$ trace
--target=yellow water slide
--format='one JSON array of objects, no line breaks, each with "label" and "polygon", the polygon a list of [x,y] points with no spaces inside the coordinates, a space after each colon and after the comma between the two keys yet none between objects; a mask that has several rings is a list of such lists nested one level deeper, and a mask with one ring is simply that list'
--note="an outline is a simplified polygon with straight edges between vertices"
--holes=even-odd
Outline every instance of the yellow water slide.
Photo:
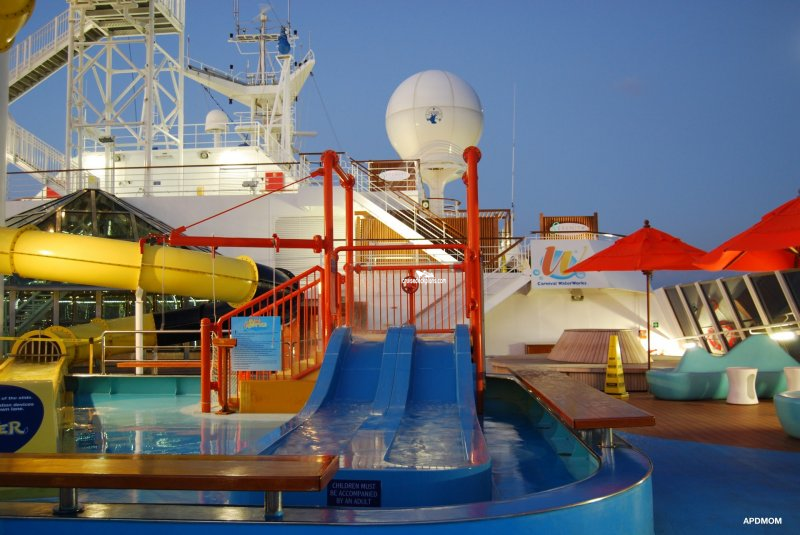
[{"label": "yellow water slide", "polygon": [[[180,295],[227,301],[233,304],[248,302],[254,295],[258,286],[258,271],[255,262],[247,257],[231,258],[207,253],[164,246],[139,245],[135,242],[40,231],[33,227],[18,229],[0,228],[0,273],[33,279],[50,280],[86,285]],[[17,340],[11,350],[11,357],[0,364],[0,451],[56,451],[63,417],[63,377],[71,361],[87,359],[91,350],[99,355],[101,333],[111,330],[134,330],[133,318],[106,320],[96,318],[89,323],[70,327],[56,326],[27,333]],[[133,335],[116,335],[111,345],[134,347]],[[144,330],[155,330],[152,315],[146,315]],[[156,340],[145,337],[141,344],[154,345]]]},{"label": "yellow water slide", "polygon": [[33,279],[62,281],[70,283],[130,290],[141,288],[146,292],[171,294],[226,301],[236,304],[247,302],[256,294],[258,281],[258,272],[255,262],[247,257],[232,258],[173,247],[145,245],[141,250],[138,243],[111,239],[40,231],[32,227],[18,229],[0,228],[0,273]]}]

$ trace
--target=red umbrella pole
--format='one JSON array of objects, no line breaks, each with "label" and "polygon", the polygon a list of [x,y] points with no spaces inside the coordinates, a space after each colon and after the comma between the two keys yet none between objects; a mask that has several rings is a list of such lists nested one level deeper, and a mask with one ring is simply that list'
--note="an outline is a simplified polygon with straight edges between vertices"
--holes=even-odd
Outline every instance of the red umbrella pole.
[{"label": "red umbrella pole", "polygon": [[652,369],[651,368],[651,363],[650,332],[651,323],[650,318],[650,291],[652,271],[644,271],[646,278],[646,310],[647,332],[647,358],[648,370]]}]

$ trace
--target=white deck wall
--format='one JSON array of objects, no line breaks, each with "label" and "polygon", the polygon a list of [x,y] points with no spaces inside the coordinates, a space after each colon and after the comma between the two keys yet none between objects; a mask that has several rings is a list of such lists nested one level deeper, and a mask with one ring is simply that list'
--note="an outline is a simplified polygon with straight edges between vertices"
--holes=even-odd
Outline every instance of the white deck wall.
[{"label": "white deck wall", "polygon": [[[485,316],[486,332],[485,348],[487,356],[524,354],[524,344],[554,344],[565,329],[615,328],[620,329],[644,329],[646,325],[646,304],[644,292],[610,289],[582,289],[583,300],[574,300],[569,290],[532,290],[528,294],[516,293],[498,305]],[[651,300],[651,321],[664,325],[663,316],[655,300]],[[657,351],[663,346],[659,328],[652,331],[651,346]]]}]

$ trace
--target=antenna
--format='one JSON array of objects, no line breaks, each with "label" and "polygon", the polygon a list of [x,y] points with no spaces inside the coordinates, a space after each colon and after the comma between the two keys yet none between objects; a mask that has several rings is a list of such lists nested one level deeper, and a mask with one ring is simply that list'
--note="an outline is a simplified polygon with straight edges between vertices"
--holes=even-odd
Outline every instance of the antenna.
[{"label": "antenna", "polygon": [[515,190],[515,157],[516,135],[516,82],[513,85],[512,110],[512,135],[511,158],[511,230],[511,236],[513,236],[513,225],[515,217],[515,208],[514,204]]},{"label": "antenna", "polygon": [[236,35],[240,34],[239,4],[238,0],[233,0],[233,11],[235,27],[236,31]]}]

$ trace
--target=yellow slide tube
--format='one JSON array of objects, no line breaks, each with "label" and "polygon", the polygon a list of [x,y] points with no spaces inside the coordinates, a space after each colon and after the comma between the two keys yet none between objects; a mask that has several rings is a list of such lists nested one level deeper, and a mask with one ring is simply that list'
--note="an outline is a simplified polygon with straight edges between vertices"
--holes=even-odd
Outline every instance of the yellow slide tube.
[{"label": "yellow slide tube", "polygon": [[76,284],[133,290],[139,287],[150,293],[161,293],[227,301],[234,305],[247,302],[254,296],[257,289],[258,275],[255,262],[247,257],[233,258],[171,247],[146,245],[141,253],[139,243],[111,239],[40,231],[32,227],[17,229],[0,227],[0,273],[34,279],[61,281]]}]

